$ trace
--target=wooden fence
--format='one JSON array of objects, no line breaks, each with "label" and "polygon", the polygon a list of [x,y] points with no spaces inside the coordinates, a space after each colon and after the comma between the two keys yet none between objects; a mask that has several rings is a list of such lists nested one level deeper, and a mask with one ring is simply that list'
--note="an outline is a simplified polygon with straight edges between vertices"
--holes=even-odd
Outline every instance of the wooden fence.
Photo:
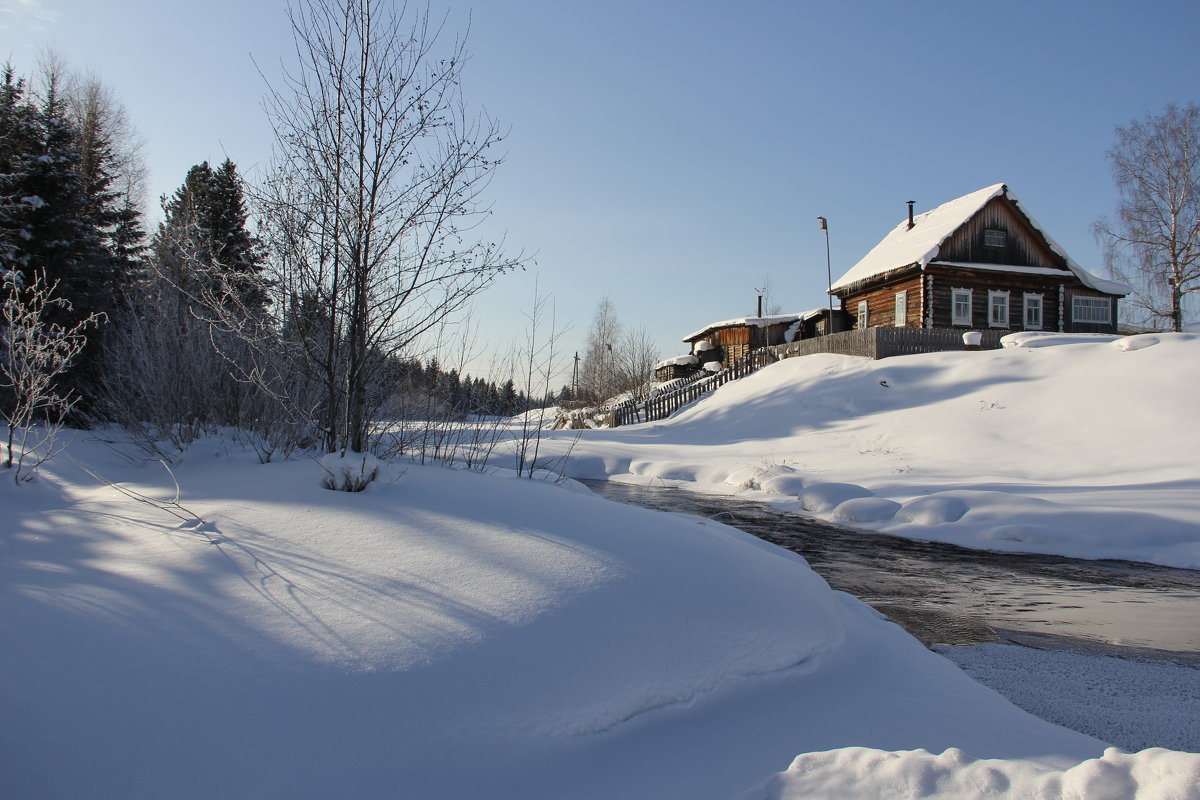
[{"label": "wooden fence", "polygon": [[[726,383],[743,377],[766,365],[782,359],[822,353],[831,353],[879,359],[901,355],[964,350],[963,331],[952,329],[929,329],[873,327],[756,349],[744,358],[717,373],[710,374],[702,373],[681,383],[675,381],[672,387],[640,403],[630,401],[611,410],[605,422],[614,427],[666,418],[683,406]],[[999,349],[1001,337],[1010,331],[1004,330],[981,331],[981,349]]]},{"label": "wooden fence", "polygon": [[719,372],[710,374],[702,373],[682,385],[654,396],[641,403],[628,402],[613,409],[611,415],[612,426],[659,420],[667,417],[683,406],[726,383],[743,377],[770,363],[777,361],[781,358],[765,348],[753,351],[745,357]]},{"label": "wooden fence", "polygon": [[[901,355],[964,350],[963,330],[872,327],[867,329],[853,330],[766,348],[780,358],[785,358],[822,353],[833,353],[879,359]],[[1005,330],[981,330],[981,349],[999,349],[1001,337],[1011,331]]]}]

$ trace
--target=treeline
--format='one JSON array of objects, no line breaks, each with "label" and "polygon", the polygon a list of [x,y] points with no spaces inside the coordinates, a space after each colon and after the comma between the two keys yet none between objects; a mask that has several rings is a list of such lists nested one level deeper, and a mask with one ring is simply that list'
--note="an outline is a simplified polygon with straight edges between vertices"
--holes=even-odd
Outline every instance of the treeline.
[{"label": "treeline", "polygon": [[[49,62],[42,69],[36,94],[10,65],[5,66],[0,95],[0,269],[7,277],[19,272],[24,284],[37,274],[69,303],[48,307],[46,323],[69,326],[95,313],[108,322],[119,317],[146,276],[144,257],[147,245],[139,203],[142,171],[135,147],[130,146],[127,123],[119,106],[97,81],[72,78],[59,63]],[[80,395],[85,409],[94,409],[103,370],[99,340],[95,336],[64,380]],[[13,386],[7,386],[6,405],[11,405]],[[6,285],[13,289],[17,279],[11,276]]]},{"label": "treeline", "polygon": [[572,399],[571,388],[566,386],[540,397],[530,397],[511,377],[501,382],[472,377],[453,368],[443,371],[436,358],[430,358],[423,363],[418,359],[397,359],[391,367],[392,375],[390,381],[396,392],[382,411],[399,417],[408,416],[427,419],[449,416],[454,419],[490,416],[513,416],[533,409],[553,406]]},{"label": "treeline", "polygon": [[[474,415],[511,415],[561,399],[545,385],[472,377],[419,353],[499,274],[522,265],[491,242],[466,239],[485,209],[477,198],[499,161],[488,150],[502,139],[495,121],[469,118],[460,97],[461,42],[444,59],[432,56],[437,37],[422,16],[412,21],[417,38],[401,33],[403,19],[372,27],[368,19],[406,13],[374,0],[317,0],[291,21],[298,48],[330,63],[312,68],[311,83],[285,81],[266,101],[277,136],[276,158],[255,187],[247,186],[233,161],[192,166],[173,195],[161,199],[162,221],[149,233],[143,220],[144,169],[137,135],[113,93],[94,79],[79,79],[53,58],[28,79],[6,65],[0,94],[0,286],[7,315],[0,322],[0,408],[11,432],[35,411],[49,424],[122,424],[153,456],[170,458],[201,436],[220,432],[246,438],[264,460],[300,448],[366,451],[398,440],[388,429],[397,420],[463,421]],[[333,18],[346,33],[340,55],[324,52],[317,32]],[[370,87],[334,68],[345,63],[372,64]],[[320,105],[331,92],[346,97],[344,113],[332,114]],[[389,140],[368,133],[386,124]],[[68,353],[61,344],[86,342]]]}]

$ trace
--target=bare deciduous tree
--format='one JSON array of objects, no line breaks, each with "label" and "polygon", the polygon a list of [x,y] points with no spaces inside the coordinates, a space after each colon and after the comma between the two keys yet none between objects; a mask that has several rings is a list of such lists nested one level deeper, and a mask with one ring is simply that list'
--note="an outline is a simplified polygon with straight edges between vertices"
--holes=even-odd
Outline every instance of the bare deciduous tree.
[{"label": "bare deciduous tree", "polygon": [[[0,415],[7,425],[5,469],[13,469],[16,483],[31,480],[38,466],[54,455],[56,438],[77,399],[73,390],[61,386],[59,381],[86,346],[86,330],[103,322],[105,316],[94,313],[69,326],[50,321],[47,316],[52,309],[71,310],[70,301],[54,295],[58,283],[49,283],[38,273],[23,285],[18,272],[5,271],[0,277],[3,288],[0,303]],[[39,437],[34,431],[39,423],[43,426]]]},{"label": "bare deciduous tree", "polygon": [[616,353],[615,361],[620,391],[628,392],[633,401],[642,402],[648,399],[653,385],[654,368],[660,359],[660,353],[648,331],[643,327],[635,329],[626,329],[621,338]]},{"label": "bare deciduous tree", "polygon": [[627,329],[619,322],[612,300],[605,295],[598,305],[587,337],[580,372],[580,393],[589,401],[600,403],[622,393],[631,393],[635,400],[643,400],[659,354],[646,328]]},{"label": "bare deciduous tree", "polygon": [[260,214],[273,255],[281,310],[305,303],[320,319],[296,338],[308,374],[324,386],[319,423],[327,450],[364,451],[368,446],[371,386],[388,357],[401,352],[457,311],[502,272],[520,265],[520,259],[507,258],[497,243],[469,240],[487,210],[479,200],[499,160],[490,153],[503,138],[494,120],[469,114],[458,89],[465,59],[461,39],[439,52],[442,30],[426,13],[409,15],[404,7],[380,0],[300,0],[289,11],[298,62],[267,99],[277,138],[274,168],[260,200]]},{"label": "bare deciduous tree", "polygon": [[620,342],[621,326],[611,299],[605,295],[599,302],[586,338],[584,354],[580,365],[579,388],[583,397],[592,402],[601,402],[617,393],[617,375],[614,349]]},{"label": "bare deciduous tree", "polygon": [[1115,222],[1104,218],[1097,222],[1094,229],[1105,248],[1105,259],[1112,276],[1129,284],[1133,290],[1124,307],[1134,310],[1135,322],[1168,323],[1174,331],[1182,330],[1185,297],[1200,291],[1200,106],[1191,103],[1182,107],[1171,105],[1161,114],[1130,122],[1129,127],[1116,127],[1117,144],[1107,153],[1120,196]]},{"label": "bare deciduous tree", "polygon": [[[557,376],[558,360],[558,342],[567,329],[558,327],[555,306],[552,298],[540,294],[535,281],[532,305],[525,315],[527,322],[524,344],[519,354],[517,363],[524,395],[529,398],[547,397]],[[542,433],[546,423],[547,413],[543,402],[535,409],[523,409],[515,439],[515,452],[518,476],[523,474],[531,478],[540,466],[538,462]]]}]

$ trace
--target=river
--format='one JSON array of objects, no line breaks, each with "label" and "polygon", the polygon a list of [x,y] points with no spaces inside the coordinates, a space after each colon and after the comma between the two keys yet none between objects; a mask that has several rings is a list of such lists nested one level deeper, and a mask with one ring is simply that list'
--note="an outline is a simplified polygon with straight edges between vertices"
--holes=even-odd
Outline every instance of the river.
[{"label": "river", "polygon": [[718,520],[802,555],[833,588],[855,595],[892,619],[925,644],[961,645],[997,641],[1033,646],[1200,663],[1200,572],[1132,562],[990,552],[901,538],[831,524],[742,499],[665,487],[651,487],[603,481],[584,481],[594,492],[618,502],[659,510],[685,513]]}]

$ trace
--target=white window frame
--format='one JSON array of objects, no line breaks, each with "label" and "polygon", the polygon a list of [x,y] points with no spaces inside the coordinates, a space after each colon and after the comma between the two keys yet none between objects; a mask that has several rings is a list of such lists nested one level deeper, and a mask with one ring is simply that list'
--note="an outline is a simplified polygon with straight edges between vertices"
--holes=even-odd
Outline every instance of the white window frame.
[{"label": "white window frame", "polygon": [[1112,307],[1111,299],[1107,297],[1099,297],[1083,295],[1073,295],[1072,300],[1072,319],[1074,323],[1111,325]]},{"label": "white window frame", "polygon": [[[952,325],[959,325],[972,326],[973,289],[957,288],[952,288],[951,293],[951,305]],[[965,316],[959,314],[959,297],[965,297],[966,312]]]},{"label": "white window frame", "polygon": [[868,323],[869,311],[868,300],[859,300],[857,307],[857,313],[856,317],[858,326],[861,329],[865,329]]},{"label": "white window frame", "polygon": [[[1033,293],[1025,292],[1023,298],[1023,325],[1025,330],[1042,330],[1044,325],[1044,296],[1040,293]],[[1031,312],[1036,312],[1035,319],[1031,320]]]},{"label": "white window frame", "polygon": [[907,291],[899,291],[895,295],[894,327],[905,327],[907,315]]},{"label": "white window frame", "polygon": [[[1011,311],[1010,302],[1010,292],[1006,290],[1002,291],[998,290],[989,290],[988,295],[988,313],[989,327],[996,328],[1003,328],[1007,329],[1011,326],[1010,315]],[[1003,315],[1001,319],[997,314],[997,300],[1003,300]]]}]

